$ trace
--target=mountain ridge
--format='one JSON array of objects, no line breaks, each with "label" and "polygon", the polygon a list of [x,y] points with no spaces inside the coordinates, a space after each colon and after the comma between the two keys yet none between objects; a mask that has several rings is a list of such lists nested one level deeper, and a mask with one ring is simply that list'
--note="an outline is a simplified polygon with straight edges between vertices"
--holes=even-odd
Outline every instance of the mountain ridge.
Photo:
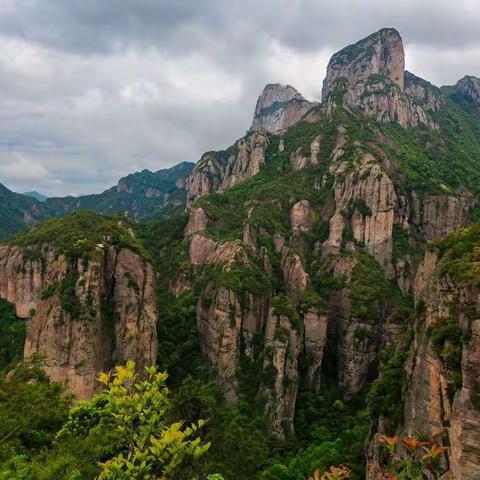
[{"label": "mountain ridge", "polygon": [[[397,30],[383,29],[333,55],[327,73],[323,103],[291,116],[292,123],[282,123],[298,92],[273,83],[259,98],[267,125],[250,131],[226,150],[206,152],[185,179],[186,211],[180,208],[171,216],[146,222],[87,212],[39,223],[0,246],[0,297],[15,302],[18,315],[31,317],[27,324],[28,353],[42,353],[44,367],[56,380],[69,378],[73,392],[86,397],[100,366],[129,358],[170,368],[180,400],[202,412],[206,394],[203,382],[213,381],[223,396],[221,415],[209,409],[212,439],[218,443],[206,459],[233,480],[306,478],[316,469],[342,463],[352,469],[352,479],[384,479],[388,466],[382,438],[417,434],[447,448],[437,458],[445,478],[474,478],[480,465],[480,412],[478,376],[479,352],[478,257],[480,206],[480,113],[476,101],[476,81],[468,77],[452,87],[438,87],[404,70],[403,45]],[[77,318],[79,312],[92,318],[117,349],[106,349],[86,319]],[[114,189],[123,196],[131,195],[132,183],[126,176]],[[262,443],[254,453],[242,439],[247,431],[250,444]],[[222,431],[222,414],[232,421]],[[234,438],[232,451],[225,439]]]}]

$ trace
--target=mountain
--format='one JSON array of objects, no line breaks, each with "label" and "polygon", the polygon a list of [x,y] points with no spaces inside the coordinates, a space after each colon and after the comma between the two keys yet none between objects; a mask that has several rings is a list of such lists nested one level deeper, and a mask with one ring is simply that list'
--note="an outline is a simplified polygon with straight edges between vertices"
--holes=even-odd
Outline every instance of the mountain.
[{"label": "mountain", "polygon": [[27,192],[23,193],[23,195],[31,197],[41,202],[45,202],[46,201],[48,197],[45,195],[36,191],[29,191],[31,192]]},{"label": "mountain", "polygon": [[54,216],[64,216],[79,210],[87,209],[103,213],[124,213],[136,219],[141,220],[163,215],[185,205],[184,179],[190,172],[195,164],[187,162],[183,162],[170,168],[152,172],[146,169],[129,175],[120,179],[117,185],[100,194],[94,194],[75,197],[56,197],[47,199],[46,204]]},{"label": "mountain", "polygon": [[48,215],[46,210],[42,203],[31,197],[13,192],[0,183],[0,240],[17,232],[43,218]]},{"label": "mountain", "polygon": [[[25,355],[39,354],[41,364],[52,379],[69,381],[70,389],[83,399],[93,393],[98,372],[131,358],[137,361],[139,375],[146,363],[155,362],[169,372],[175,407],[188,422],[209,417],[204,436],[213,444],[203,461],[215,471],[236,480],[308,478],[315,469],[344,464],[351,468],[351,479],[385,479],[389,461],[385,441],[414,435],[442,448],[435,450],[435,465],[447,479],[474,479],[480,468],[479,362],[480,358],[478,256],[480,240],[480,126],[477,78],[467,76],[455,85],[439,88],[406,71],[401,35],[395,29],[383,29],[332,55],[323,84],[322,104],[308,104],[292,86],[268,85],[258,101],[251,130],[226,150],[206,152],[184,180],[187,209],[153,221],[136,222],[120,217],[89,212],[47,220],[12,238],[0,248],[0,297],[14,304],[18,317],[27,317]],[[126,177],[116,189],[116,203],[149,184]],[[57,466],[59,451],[52,446],[46,462]],[[186,478],[200,477],[203,472],[189,469]]]},{"label": "mountain", "polygon": [[296,89],[289,85],[269,84],[264,89],[257,102],[254,116],[251,128],[252,131],[263,129],[270,132],[286,129],[301,120],[304,115],[317,104],[307,101]]},{"label": "mountain", "polygon": [[47,197],[35,191],[22,194],[12,192],[0,184],[0,216],[2,220],[0,227],[0,239],[3,239],[24,229],[42,219],[69,215],[80,210],[88,210],[104,213],[114,214],[119,213],[125,214],[137,220],[144,220],[168,215],[173,212],[184,207],[186,202],[185,179],[192,170],[195,164],[188,162],[183,162],[170,168],[153,172],[145,170],[131,174],[119,180],[117,186],[111,188],[100,194],[94,194],[75,197]]}]

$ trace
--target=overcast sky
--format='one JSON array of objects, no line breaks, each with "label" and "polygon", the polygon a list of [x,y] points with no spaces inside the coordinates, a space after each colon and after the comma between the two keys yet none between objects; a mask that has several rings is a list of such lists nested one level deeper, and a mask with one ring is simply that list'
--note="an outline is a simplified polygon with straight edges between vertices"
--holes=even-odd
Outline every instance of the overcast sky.
[{"label": "overcast sky", "polygon": [[329,57],[337,50],[383,27],[395,27],[400,31],[405,44],[407,68],[437,85],[452,84],[466,74],[480,76],[480,0],[82,0],[0,0],[0,181],[16,191],[37,190],[50,195],[58,195],[100,192],[128,173],[145,168],[156,170],[184,161],[197,161],[204,151],[228,147],[249,128],[256,100],[264,85],[271,82],[290,83],[306,97],[318,100]]}]

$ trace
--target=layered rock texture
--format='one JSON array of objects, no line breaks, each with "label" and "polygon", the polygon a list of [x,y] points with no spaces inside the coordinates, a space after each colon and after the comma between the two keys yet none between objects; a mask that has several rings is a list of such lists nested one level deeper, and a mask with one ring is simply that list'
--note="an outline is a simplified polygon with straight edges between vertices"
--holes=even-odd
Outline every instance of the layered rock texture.
[{"label": "layered rock texture", "polygon": [[251,130],[259,130],[263,129],[270,132],[275,132],[289,128],[301,120],[307,112],[315,106],[315,104],[306,100],[296,89],[289,85],[269,84],[265,88],[259,97],[256,106]]}]

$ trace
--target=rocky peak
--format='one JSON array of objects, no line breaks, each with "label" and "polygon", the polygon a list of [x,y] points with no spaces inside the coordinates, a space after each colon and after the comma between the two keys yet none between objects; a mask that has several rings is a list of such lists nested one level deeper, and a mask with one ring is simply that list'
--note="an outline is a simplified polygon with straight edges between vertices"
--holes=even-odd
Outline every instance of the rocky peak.
[{"label": "rocky peak", "polygon": [[393,29],[383,29],[366,38],[337,52],[331,59],[327,68],[327,75],[323,84],[322,96],[324,108],[327,114],[331,113],[340,105],[353,112],[375,118],[379,122],[395,122],[406,128],[416,127],[420,125],[426,125],[433,129],[439,129],[437,125],[427,112],[438,104],[425,103],[425,99],[412,98],[411,94],[425,96],[425,85],[421,88],[405,91],[405,83],[404,68],[405,63],[402,39],[397,31]]},{"label": "rocky peak", "polygon": [[440,89],[429,82],[405,70],[404,83],[405,92],[407,93],[416,100],[427,110],[437,111],[441,109],[444,103],[442,97]]},{"label": "rocky peak", "polygon": [[475,104],[480,105],[480,79],[476,77],[472,76],[466,76],[459,80],[456,85],[456,89],[460,91],[472,99]]},{"label": "rocky peak", "polygon": [[385,28],[352,45],[347,46],[332,56],[327,68],[327,75],[323,84],[322,97],[323,101],[328,97],[338,79],[343,76],[352,86],[360,81],[365,81],[373,75],[380,75],[394,82],[403,90],[404,84],[404,51],[401,36],[395,29]]},{"label": "rocky peak", "polygon": [[120,192],[133,193],[133,189],[129,184],[126,178],[122,178],[118,181],[117,188],[117,192],[120,193]]},{"label": "rocky peak", "polygon": [[258,98],[251,130],[256,130],[263,129],[272,132],[288,128],[299,121],[307,111],[311,109],[315,104],[306,100],[296,89],[289,85],[273,84],[268,84]]}]

